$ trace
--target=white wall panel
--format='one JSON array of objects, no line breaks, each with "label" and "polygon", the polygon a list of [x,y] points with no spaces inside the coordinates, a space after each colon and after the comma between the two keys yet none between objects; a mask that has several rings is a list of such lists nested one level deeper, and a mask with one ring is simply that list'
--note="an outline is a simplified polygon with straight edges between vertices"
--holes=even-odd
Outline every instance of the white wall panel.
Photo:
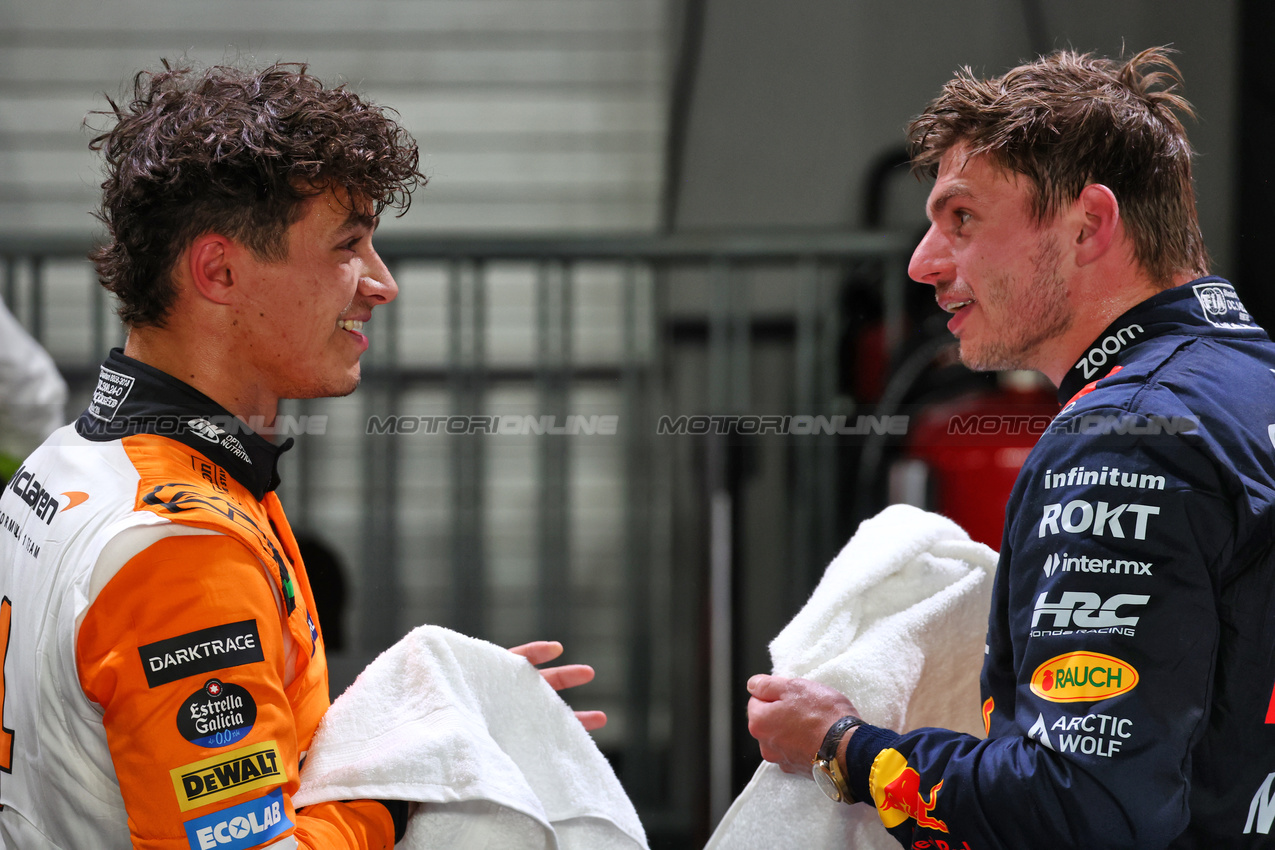
[{"label": "white wall panel", "polygon": [[[86,149],[93,132],[81,128],[87,114],[106,106],[105,94],[120,99],[137,69],[157,66],[161,57],[204,64],[303,61],[327,83],[346,82],[362,94],[399,112],[403,125],[420,141],[425,170],[433,179],[410,214],[391,225],[396,232],[649,230],[657,225],[662,170],[669,59],[665,0],[304,0],[174,0],[54,0],[40,3],[0,0],[0,228],[8,232],[86,234],[95,229],[86,213],[95,203],[100,179],[97,156]],[[98,115],[89,124],[105,127],[109,122]]]}]

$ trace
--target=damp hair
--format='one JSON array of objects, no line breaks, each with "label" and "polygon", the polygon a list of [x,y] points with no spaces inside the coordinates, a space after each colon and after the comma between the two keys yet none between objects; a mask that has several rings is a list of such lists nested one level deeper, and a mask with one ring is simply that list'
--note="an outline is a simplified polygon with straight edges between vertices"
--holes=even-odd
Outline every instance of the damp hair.
[{"label": "damp hair", "polygon": [[1025,176],[1030,181],[1032,213],[1038,224],[1049,220],[1077,198],[1087,184],[1105,184],[1115,194],[1136,261],[1159,286],[1168,287],[1179,274],[1206,275],[1209,261],[1198,222],[1192,174],[1192,151],[1179,115],[1195,117],[1190,104],[1178,91],[1183,79],[1167,48],[1155,46],[1122,61],[1062,49],[991,79],[980,79],[966,66],[908,127],[908,139],[914,170],[933,177],[944,154],[960,145],[968,155],[985,155],[1002,168]]},{"label": "damp hair", "polygon": [[89,117],[105,117],[112,125],[93,138],[89,146],[103,155],[105,176],[97,217],[106,227],[107,239],[90,254],[101,284],[118,298],[118,314],[128,326],[163,326],[177,294],[172,274],[180,254],[200,235],[214,232],[240,242],[265,261],[282,261],[288,256],[287,230],[300,216],[303,202],[329,188],[344,188],[342,196],[370,205],[378,216],[388,207],[406,213],[413,190],[424,183],[417,144],[395,119],[397,114],[369,103],[343,86],[327,88],[300,63],[276,63],[258,71],[220,65],[201,70],[164,61],[160,70],[143,70],[133,77],[131,97],[121,104],[108,97],[109,108]]}]

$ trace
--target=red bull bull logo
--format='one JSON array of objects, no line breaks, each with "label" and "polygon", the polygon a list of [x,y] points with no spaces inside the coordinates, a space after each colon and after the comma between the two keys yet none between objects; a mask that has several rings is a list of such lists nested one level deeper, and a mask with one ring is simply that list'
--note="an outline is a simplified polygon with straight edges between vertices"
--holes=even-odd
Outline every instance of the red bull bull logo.
[{"label": "red bull bull logo", "polygon": [[870,780],[872,795],[879,815],[884,825],[889,829],[912,817],[920,827],[949,832],[946,823],[932,816],[943,782],[939,782],[930,789],[927,796],[922,792],[920,777],[916,770],[908,766],[905,758],[894,749],[886,749],[879,754],[873,764]]}]

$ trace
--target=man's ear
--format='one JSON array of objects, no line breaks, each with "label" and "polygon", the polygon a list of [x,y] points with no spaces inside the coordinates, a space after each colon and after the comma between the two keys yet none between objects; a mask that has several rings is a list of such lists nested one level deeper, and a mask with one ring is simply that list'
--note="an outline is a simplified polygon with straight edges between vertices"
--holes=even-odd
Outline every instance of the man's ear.
[{"label": "man's ear", "polygon": [[236,247],[226,237],[213,233],[208,233],[195,238],[186,253],[186,270],[196,291],[204,298],[217,304],[229,304],[233,295],[234,277],[231,266],[231,258]]},{"label": "man's ear", "polygon": [[1100,184],[1089,184],[1082,190],[1073,207],[1078,219],[1078,225],[1074,248],[1076,264],[1082,266],[1094,262],[1111,250],[1117,239],[1120,221],[1119,204],[1114,194],[1107,186]]}]

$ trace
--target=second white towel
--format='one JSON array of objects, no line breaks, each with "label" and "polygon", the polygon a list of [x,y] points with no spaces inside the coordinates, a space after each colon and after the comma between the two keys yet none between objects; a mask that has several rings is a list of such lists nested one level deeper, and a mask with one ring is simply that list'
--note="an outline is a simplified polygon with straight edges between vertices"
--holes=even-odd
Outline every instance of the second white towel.
[{"label": "second white towel", "polygon": [[644,832],[633,807],[606,759],[563,701],[525,660],[498,646],[433,626],[422,626],[378,657],[330,707],[315,737],[302,771],[297,806],[328,800],[364,798],[397,799],[422,802],[399,846],[408,850],[444,847],[456,850],[632,850],[647,847]]},{"label": "second white towel", "polygon": [[[944,517],[899,504],[866,521],[828,567],[808,602],[770,644],[774,674],[817,680],[846,694],[869,723],[898,730],[935,725],[982,735],[979,684],[996,553],[983,544],[972,542],[961,528]],[[834,805],[807,777],[784,774],[777,766],[764,762],[720,822],[705,850],[896,850],[898,842],[885,831],[871,805]]]}]

